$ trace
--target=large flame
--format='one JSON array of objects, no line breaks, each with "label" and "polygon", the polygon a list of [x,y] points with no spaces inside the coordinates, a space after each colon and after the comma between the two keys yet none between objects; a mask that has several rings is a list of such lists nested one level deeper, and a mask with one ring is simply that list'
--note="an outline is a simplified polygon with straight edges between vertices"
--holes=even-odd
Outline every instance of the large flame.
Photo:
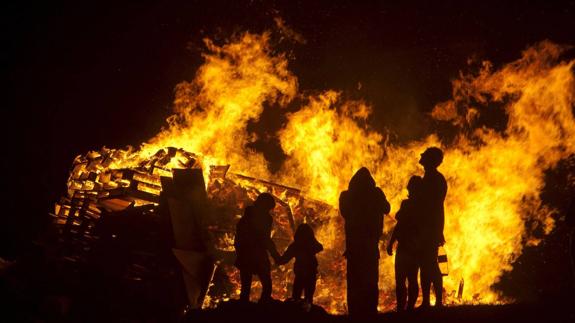
[{"label": "large flame", "polygon": [[264,108],[264,103],[269,105],[276,104],[282,106],[289,102],[297,93],[297,80],[287,69],[288,62],[284,55],[270,56],[269,33],[258,35],[246,33],[234,42],[219,47],[207,38],[205,42],[208,52],[203,55],[205,62],[198,70],[193,81],[179,83],[176,88],[174,106],[176,114],[168,119],[168,127],[142,146],[140,151],[135,154],[141,158],[147,158],[165,147],[179,147],[188,151],[202,153],[206,164],[232,164],[234,170],[259,177],[270,178],[267,164],[262,154],[246,148],[247,144],[257,139],[246,131],[248,122],[258,120]]},{"label": "large flame", "polygon": [[[284,55],[272,52],[268,32],[261,35],[246,33],[221,46],[206,39],[205,61],[191,82],[183,82],[176,87],[175,111],[166,128],[127,157],[122,167],[149,157],[159,149],[172,145],[202,155],[208,165],[230,165],[233,172],[269,180],[300,188],[305,196],[325,202],[336,208],[339,195],[355,171],[362,166],[368,167],[392,204],[392,215],[396,212],[402,199],[406,197],[405,187],[410,175],[423,174],[417,160],[424,149],[432,145],[441,147],[445,153],[444,163],[440,167],[448,182],[445,234],[450,270],[444,284],[450,301],[493,303],[508,301],[492,287],[511,266],[527,243],[537,243],[534,232],[538,230],[548,234],[553,227],[552,210],[542,205],[539,195],[544,185],[544,172],[575,152],[574,89],[573,61],[560,61],[563,48],[547,41],[525,50],[521,58],[498,69],[486,61],[478,74],[463,74],[453,82],[453,98],[436,106],[430,116],[457,129],[458,135],[448,143],[433,134],[423,140],[400,145],[389,143],[386,136],[369,128],[370,107],[364,102],[343,100],[341,93],[330,91],[306,96],[298,92],[297,79],[288,69],[288,61]],[[344,312],[345,282],[342,223],[337,212],[327,212],[317,215],[326,219],[316,230],[317,237],[327,248],[320,256],[320,275],[315,301],[331,312]],[[248,123],[257,121],[264,109],[284,106],[298,96],[306,103],[298,110],[287,115],[287,123],[276,135],[287,158],[279,172],[271,173],[263,155],[246,147],[256,138],[247,131]],[[382,254],[380,269],[380,309],[393,307],[393,259]],[[495,130],[481,124],[481,115],[501,108],[507,118],[505,127]],[[453,294],[462,279],[466,282],[463,297],[458,300]],[[387,217],[385,230],[389,231],[393,225],[393,217]]]}]

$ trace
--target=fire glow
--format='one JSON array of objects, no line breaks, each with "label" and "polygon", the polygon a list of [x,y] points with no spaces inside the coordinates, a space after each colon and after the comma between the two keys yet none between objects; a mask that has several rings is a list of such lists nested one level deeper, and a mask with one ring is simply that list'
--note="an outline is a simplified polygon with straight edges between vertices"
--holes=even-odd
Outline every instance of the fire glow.
[{"label": "fire glow", "polygon": [[[121,169],[135,169],[160,158],[157,153],[169,147],[181,148],[160,172],[141,179],[142,190],[157,195],[160,175],[169,175],[172,168],[202,167],[210,198],[218,199],[223,178],[244,189],[250,200],[259,192],[275,190],[274,195],[285,203],[277,207],[274,239],[279,237],[281,214],[288,212],[294,221],[310,221],[325,249],[319,256],[319,276],[315,302],[332,313],[345,313],[345,270],[343,225],[337,210],[339,193],[345,189],[353,173],[362,166],[367,166],[392,205],[392,214],[386,217],[385,233],[393,228],[393,216],[407,194],[405,187],[410,176],[424,172],[418,164],[419,154],[429,146],[440,146],[445,152],[444,162],[439,169],[445,176],[449,186],[445,206],[445,233],[450,272],[444,280],[448,303],[497,303],[510,302],[492,287],[511,266],[525,246],[539,243],[533,232],[538,229],[548,235],[554,227],[553,210],[541,204],[539,195],[544,185],[544,172],[575,152],[575,123],[573,112],[575,89],[573,70],[575,60],[561,61],[562,47],[546,41],[525,50],[519,59],[497,69],[485,61],[477,74],[462,74],[453,83],[453,99],[435,105],[431,117],[458,129],[458,135],[448,144],[433,134],[422,140],[400,145],[390,143],[386,136],[368,127],[371,108],[366,102],[344,100],[341,93],[331,90],[309,95],[299,90],[297,77],[288,70],[288,58],[270,47],[270,34],[244,34],[221,46],[206,38],[204,61],[192,81],[178,84],[175,91],[174,114],[160,133],[136,149],[95,151],[113,158],[95,171],[103,178]],[[263,154],[246,147],[256,139],[247,129],[248,123],[257,121],[265,109],[282,109],[297,98],[304,103],[299,109],[286,115],[287,123],[275,134],[287,158],[279,170],[271,173]],[[393,258],[386,256],[382,242],[380,266],[380,311],[393,308],[394,297]],[[508,119],[504,130],[496,130],[478,125],[479,115],[489,109],[503,109]],[[77,175],[85,169],[74,169],[68,184],[70,198],[79,191],[101,190],[101,179],[80,179]],[[288,298],[288,281],[294,280],[289,270],[282,267],[274,269],[274,298]],[[236,290],[227,295],[209,295],[208,303],[212,305],[225,298],[235,298],[239,290],[237,273],[229,264],[226,270]],[[216,243],[221,250],[233,250],[233,231],[228,230]],[[237,199],[233,214],[226,215],[232,229],[246,201]],[[230,165],[229,172],[216,178],[214,166]],[[465,282],[464,295],[456,296],[461,280]],[[185,164],[191,160],[197,161],[197,166]],[[219,180],[218,189],[210,185]],[[288,239],[293,232],[283,232]]]}]

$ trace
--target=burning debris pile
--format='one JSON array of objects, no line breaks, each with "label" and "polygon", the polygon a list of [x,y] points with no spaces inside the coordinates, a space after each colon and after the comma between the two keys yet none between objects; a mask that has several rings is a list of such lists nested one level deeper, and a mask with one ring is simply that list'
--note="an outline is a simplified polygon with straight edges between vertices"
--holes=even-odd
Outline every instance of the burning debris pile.
[{"label": "burning debris pile", "polygon": [[[315,227],[323,225],[325,221],[319,215],[334,211],[332,207],[322,202],[304,198],[300,190],[267,181],[229,172],[230,166],[210,166],[206,186],[203,179],[201,156],[171,147],[157,151],[150,159],[135,162],[129,151],[109,149],[105,148],[98,152],[94,151],[75,159],[69,176],[67,195],[56,204],[53,216],[63,238],[67,240],[72,248],[68,255],[69,259],[82,262],[89,262],[93,247],[111,236],[117,237],[126,226],[137,228],[142,222],[171,223],[168,234],[162,233],[161,242],[156,236],[155,243],[166,248],[161,251],[156,247],[152,252],[157,254],[145,260],[132,255],[149,244],[150,237],[140,237],[141,241],[131,241],[131,262],[122,273],[124,278],[140,280],[150,276],[150,268],[158,267],[157,261],[170,249],[180,262],[185,279],[191,304],[194,305],[197,295],[190,294],[190,288],[195,289],[199,275],[193,271],[203,271],[189,264],[197,261],[200,254],[203,259],[208,259],[209,274],[197,302],[197,306],[215,306],[220,301],[235,297],[239,292],[239,275],[233,266],[235,256],[233,246],[235,225],[242,214],[244,207],[251,204],[261,192],[269,192],[275,197],[277,206],[274,210],[274,226],[272,237],[279,250],[284,250],[290,242],[296,226],[304,221]],[[185,211],[176,199],[181,197],[178,190],[187,189],[198,184],[207,193],[208,201],[201,201]],[[287,298],[291,271],[283,267],[274,269],[274,297]],[[199,217],[202,228],[194,227],[194,219]],[[194,180],[189,178],[193,169],[200,177]],[[196,198],[188,194],[184,199],[197,202]],[[200,247],[191,240],[202,239]],[[115,223],[123,223],[124,228],[115,227]],[[259,285],[252,293],[259,293]]]},{"label": "burning debris pile", "polygon": [[93,225],[93,221],[99,219],[103,209],[110,212],[124,210],[129,206],[158,205],[161,188],[160,176],[171,176],[171,170],[169,166],[173,160],[183,168],[195,168],[198,157],[179,149],[169,148],[165,150],[160,150],[150,159],[131,168],[118,168],[114,166],[128,159],[129,151],[103,148],[100,152],[92,151],[85,155],[80,155],[74,160],[67,184],[67,195],[56,203],[54,214],[57,224],[68,226],[66,230],[88,234]]},{"label": "burning debris pile", "polygon": [[[54,217],[66,236],[71,234],[87,241],[93,239],[95,225],[104,213],[135,210],[152,218],[163,214],[162,205],[168,205],[171,221],[178,212],[161,200],[172,196],[168,187],[182,169],[195,174],[198,183],[200,178],[208,200],[205,224],[218,265],[209,273],[212,281],[203,304],[210,305],[236,296],[239,290],[238,276],[233,266],[233,229],[244,208],[261,192],[271,192],[278,202],[274,214],[273,238],[281,252],[292,237],[294,227],[304,221],[311,224],[324,249],[319,255],[319,277],[314,301],[332,313],[345,313],[345,274],[343,252],[344,239],[342,221],[338,213],[338,197],[355,171],[364,166],[368,168],[390,202],[393,215],[407,194],[405,188],[409,178],[423,172],[418,163],[420,154],[429,146],[442,147],[445,160],[439,168],[449,184],[445,205],[445,248],[449,256],[449,275],[444,280],[446,303],[501,303],[511,301],[492,287],[509,271],[525,247],[539,243],[555,227],[554,210],[542,202],[541,194],[545,186],[545,173],[575,153],[575,121],[573,113],[575,102],[574,59],[564,60],[565,47],[549,42],[542,42],[525,50],[516,61],[497,67],[487,61],[481,63],[478,71],[461,74],[453,83],[452,98],[436,105],[430,115],[430,122],[449,129],[454,135],[441,139],[435,132],[412,142],[395,143],[368,125],[372,108],[366,102],[346,100],[340,92],[329,90],[311,93],[299,90],[297,77],[289,70],[288,55],[276,52],[270,44],[270,32],[261,34],[243,33],[222,46],[205,39],[204,65],[200,66],[192,80],[179,83],[175,89],[174,113],[160,132],[134,150],[104,150],[76,158],[68,184],[68,194],[56,206]],[[267,133],[278,142],[286,158],[274,174],[263,153],[249,148],[258,137],[249,128],[257,124],[264,109],[281,109],[291,104],[295,107],[284,113],[286,122]],[[383,256],[380,260],[380,310],[394,308],[393,259]],[[273,270],[274,297],[285,298],[291,279],[289,268],[279,267]],[[393,217],[386,217],[385,231],[393,227]],[[492,114],[505,116],[493,123]],[[171,229],[177,239],[176,227],[172,221]],[[466,288],[461,292],[459,286],[463,280]]]}]

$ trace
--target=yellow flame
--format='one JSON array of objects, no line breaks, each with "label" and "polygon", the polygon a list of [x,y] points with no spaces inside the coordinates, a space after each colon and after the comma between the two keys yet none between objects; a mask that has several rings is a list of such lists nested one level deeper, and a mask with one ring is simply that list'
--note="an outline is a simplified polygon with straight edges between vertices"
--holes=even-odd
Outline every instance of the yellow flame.
[{"label": "yellow flame", "polygon": [[[539,194],[544,185],[544,172],[575,152],[575,123],[572,110],[574,99],[573,61],[560,61],[561,47],[549,42],[543,42],[524,51],[521,58],[498,69],[486,61],[478,74],[463,74],[453,82],[453,99],[437,105],[431,115],[436,119],[451,122],[460,132],[453,142],[444,143],[435,135],[408,144],[396,145],[388,143],[385,136],[368,127],[370,107],[363,102],[343,100],[339,92],[329,91],[303,98],[306,104],[295,112],[287,114],[287,122],[277,135],[287,159],[279,172],[271,174],[263,155],[245,147],[255,139],[246,129],[249,121],[257,121],[266,106],[284,106],[298,96],[297,79],[288,69],[288,61],[283,54],[274,53],[269,43],[270,34],[244,34],[221,47],[206,39],[205,61],[191,82],[182,82],[176,88],[175,111],[166,128],[136,151],[127,151],[123,164],[109,167],[125,167],[149,157],[159,149],[170,146],[179,147],[201,155],[205,165],[231,165],[234,172],[274,181],[301,188],[306,196],[326,202],[336,208],[338,197],[355,171],[362,166],[368,167],[392,204],[392,213],[396,212],[402,199],[406,197],[405,185],[412,174],[423,174],[417,160],[427,146],[440,146],[446,154],[440,169],[448,181],[445,234],[451,273],[444,279],[447,295],[457,290],[461,278],[465,281],[463,302],[495,303],[508,301],[491,287],[510,269],[526,244],[538,242],[533,233],[535,227],[525,227],[526,219],[547,234],[553,229],[552,211],[541,204]],[[326,220],[315,232],[327,249],[320,254],[320,277],[315,301],[331,312],[345,311],[345,273],[342,252],[344,238],[341,221],[336,211],[318,214]],[[394,286],[392,258],[382,254],[380,270],[381,309],[390,308]],[[481,113],[502,107],[508,119],[504,130],[494,130],[478,124]],[[386,231],[391,230],[393,219],[387,218]]]},{"label": "yellow flame", "polygon": [[282,148],[288,157],[279,174],[280,181],[296,187],[301,187],[307,195],[327,202],[336,207],[340,192],[347,189],[347,184],[353,173],[363,166],[373,169],[383,157],[383,136],[375,132],[363,129],[357,122],[367,119],[371,109],[362,102],[340,102],[339,94],[333,91],[328,91],[317,96],[309,97],[309,104],[298,111],[287,116],[289,121],[286,126],[278,133]]},{"label": "yellow flame", "polygon": [[203,40],[208,50],[203,56],[205,62],[198,70],[193,81],[179,83],[176,88],[174,105],[176,114],[168,119],[168,127],[142,146],[138,155],[145,159],[160,149],[167,147],[178,147],[188,151],[202,154],[206,165],[230,164],[234,171],[265,178],[269,177],[266,161],[261,154],[245,147],[256,139],[245,130],[248,122],[258,120],[264,108],[264,104],[284,106],[294,97],[297,91],[297,80],[287,69],[288,62],[284,55],[271,56],[272,50],[269,44],[269,33],[258,35],[246,33],[233,42],[219,47],[208,39]]}]

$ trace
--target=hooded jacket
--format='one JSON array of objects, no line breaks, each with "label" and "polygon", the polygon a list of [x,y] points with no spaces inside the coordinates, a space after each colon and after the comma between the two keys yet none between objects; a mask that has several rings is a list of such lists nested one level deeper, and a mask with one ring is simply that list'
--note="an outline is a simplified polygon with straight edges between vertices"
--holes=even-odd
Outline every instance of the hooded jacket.
[{"label": "hooded jacket", "polygon": [[348,259],[359,256],[362,257],[374,257],[379,258],[378,242],[382,235],[383,231],[383,215],[390,212],[390,205],[381,189],[376,186],[375,182],[367,168],[363,167],[354,174],[349,183],[348,190],[341,193],[339,201],[340,212],[345,221],[346,245],[346,256]]}]

